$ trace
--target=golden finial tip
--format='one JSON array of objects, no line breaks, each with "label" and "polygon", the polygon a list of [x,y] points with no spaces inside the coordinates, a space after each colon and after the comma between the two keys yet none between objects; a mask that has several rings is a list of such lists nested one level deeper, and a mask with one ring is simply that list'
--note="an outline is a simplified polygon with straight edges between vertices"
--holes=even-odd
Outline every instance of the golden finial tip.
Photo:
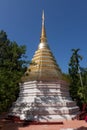
[{"label": "golden finial tip", "polygon": [[47,41],[45,28],[45,19],[44,15],[44,11],[43,9],[42,16],[42,29],[41,33],[40,42],[43,43],[45,42],[46,44]]},{"label": "golden finial tip", "polygon": [[45,18],[44,14],[44,10],[43,9],[42,16],[42,25],[44,25]]}]

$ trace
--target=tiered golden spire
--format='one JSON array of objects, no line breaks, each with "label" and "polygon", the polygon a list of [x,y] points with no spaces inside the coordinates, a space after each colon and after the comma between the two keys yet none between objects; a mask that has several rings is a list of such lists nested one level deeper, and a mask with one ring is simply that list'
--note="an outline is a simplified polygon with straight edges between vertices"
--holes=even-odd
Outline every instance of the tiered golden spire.
[{"label": "tiered golden spire", "polygon": [[47,41],[46,33],[45,28],[45,20],[44,11],[43,9],[42,16],[42,31],[41,32],[40,43],[46,43]]},{"label": "tiered golden spire", "polygon": [[44,12],[43,10],[42,17],[42,29],[41,33],[40,42],[38,46],[38,49],[36,50],[34,55],[32,59],[32,63],[36,63],[34,64],[30,64],[30,65],[27,70],[24,77],[23,77],[25,81],[39,80],[40,81],[58,81],[56,80],[61,79],[62,74],[60,69],[51,51],[47,42],[47,40],[45,28],[45,21]]}]

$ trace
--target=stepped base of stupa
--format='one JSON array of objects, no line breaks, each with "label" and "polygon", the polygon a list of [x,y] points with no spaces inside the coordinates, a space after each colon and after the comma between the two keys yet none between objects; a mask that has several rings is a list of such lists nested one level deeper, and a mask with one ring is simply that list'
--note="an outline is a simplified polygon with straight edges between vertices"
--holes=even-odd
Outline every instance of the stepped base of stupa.
[{"label": "stepped base of stupa", "polygon": [[28,81],[30,82],[25,82],[20,84],[20,90],[19,97],[15,103],[13,103],[13,105],[10,111],[9,115],[19,117],[21,121],[22,120],[27,120],[41,122],[53,122],[66,120],[70,120],[76,117],[76,116],[79,112],[79,109],[75,102],[73,101],[72,100],[69,94],[69,91],[68,84],[64,81],[49,82],[43,81]]}]

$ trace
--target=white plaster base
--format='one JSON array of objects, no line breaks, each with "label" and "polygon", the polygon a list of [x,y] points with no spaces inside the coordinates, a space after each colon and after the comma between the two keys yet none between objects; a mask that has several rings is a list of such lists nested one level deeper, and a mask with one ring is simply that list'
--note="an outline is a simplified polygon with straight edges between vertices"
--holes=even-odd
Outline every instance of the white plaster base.
[{"label": "white plaster base", "polygon": [[73,101],[72,100],[69,94],[69,91],[67,83],[63,81],[54,82],[50,82],[32,81],[31,82],[27,82],[23,83],[20,84],[20,91],[19,96],[17,100],[13,105],[9,113],[9,115],[14,116],[18,116],[21,120],[25,120],[40,121],[40,122],[42,121],[46,122],[49,121],[56,122],[54,121],[70,120],[76,116],[79,112],[79,109],[75,102]]}]

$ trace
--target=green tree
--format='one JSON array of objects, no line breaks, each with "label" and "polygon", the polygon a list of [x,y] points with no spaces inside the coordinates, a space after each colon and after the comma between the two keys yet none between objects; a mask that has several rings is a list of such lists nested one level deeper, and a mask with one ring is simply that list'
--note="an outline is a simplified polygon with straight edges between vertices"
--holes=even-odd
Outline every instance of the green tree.
[{"label": "green tree", "polygon": [[0,33],[0,112],[5,111],[7,111],[11,105],[13,101],[15,101],[18,95],[19,90],[19,86],[18,85],[20,81],[21,77],[23,74],[26,68],[26,63],[27,63],[25,59],[26,58],[25,56],[26,48],[23,44],[23,46],[19,46],[16,42],[11,42],[7,37],[7,36],[6,32],[2,31]]},{"label": "green tree", "polygon": [[70,57],[69,68],[69,74],[71,78],[70,92],[71,96],[72,96],[73,100],[78,100],[78,92],[80,85],[81,87],[80,82],[80,77],[79,72],[80,66],[80,62],[82,59],[82,55],[81,57],[78,53],[80,49],[72,49],[72,53],[73,51],[71,58]]},{"label": "green tree", "polygon": [[65,73],[62,73],[62,80],[64,80],[68,83],[70,84],[71,83],[71,79],[69,74]]},{"label": "green tree", "polygon": [[82,103],[85,104],[83,103],[87,104],[87,68],[79,68],[81,69],[82,83],[82,84],[79,88],[78,92],[78,96],[79,96]]},{"label": "green tree", "polygon": [[71,80],[70,89],[70,93],[74,101],[75,100],[76,100],[78,105],[79,105],[82,110],[82,105],[85,104],[87,104],[87,68],[84,68],[80,67],[80,61],[82,60],[82,56],[78,53],[80,49],[72,49],[73,52],[71,58],[70,57],[69,68],[69,73]]}]

